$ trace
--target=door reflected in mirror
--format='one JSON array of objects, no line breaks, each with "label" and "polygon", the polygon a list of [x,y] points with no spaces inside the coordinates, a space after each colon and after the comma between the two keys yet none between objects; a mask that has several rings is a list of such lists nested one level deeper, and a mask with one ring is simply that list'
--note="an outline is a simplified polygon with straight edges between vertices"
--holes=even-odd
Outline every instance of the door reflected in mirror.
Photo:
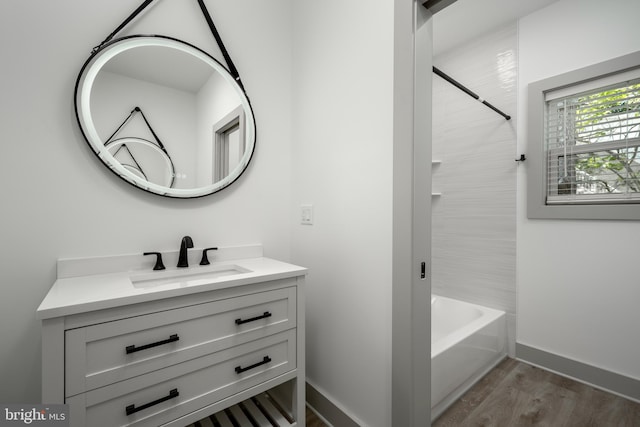
[{"label": "door reflected in mirror", "polygon": [[81,129],[87,141],[97,155],[111,170],[130,183],[148,191],[171,197],[198,197],[216,192],[234,182],[246,168],[252,156],[255,143],[255,122],[249,101],[244,91],[222,65],[212,57],[195,47],[175,39],[161,36],[132,36],[110,42],[91,55],[81,71],[76,88],[76,112]]},{"label": "door reflected in mirror", "polygon": [[213,182],[220,181],[241,164],[241,160],[245,152],[245,130],[246,126],[245,121],[244,112],[241,107],[237,107],[226,116],[217,122],[213,129],[214,141],[214,152],[212,164],[213,166]]}]

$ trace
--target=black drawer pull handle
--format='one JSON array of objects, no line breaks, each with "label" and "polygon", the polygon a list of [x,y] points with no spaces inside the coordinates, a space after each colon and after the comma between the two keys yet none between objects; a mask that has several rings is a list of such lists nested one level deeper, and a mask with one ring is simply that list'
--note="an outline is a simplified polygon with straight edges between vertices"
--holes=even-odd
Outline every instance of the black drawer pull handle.
[{"label": "black drawer pull handle", "polygon": [[263,360],[262,361],[249,366],[243,368],[240,366],[235,367],[235,370],[237,374],[250,370],[257,367],[268,363],[271,362],[271,358],[268,356],[264,356]]},{"label": "black drawer pull handle", "polygon": [[179,396],[178,388],[170,390],[169,395],[148,403],[137,407],[133,404],[126,407],[126,415],[130,415],[166,401]]},{"label": "black drawer pull handle", "polygon": [[255,317],[247,319],[236,319],[235,322],[238,325],[266,318],[273,316],[270,312],[266,311],[262,315]]},{"label": "black drawer pull handle", "polygon": [[176,334],[172,334],[168,339],[145,345],[137,347],[135,345],[131,345],[126,347],[126,353],[128,354],[147,349],[174,342],[179,340],[179,336]]}]

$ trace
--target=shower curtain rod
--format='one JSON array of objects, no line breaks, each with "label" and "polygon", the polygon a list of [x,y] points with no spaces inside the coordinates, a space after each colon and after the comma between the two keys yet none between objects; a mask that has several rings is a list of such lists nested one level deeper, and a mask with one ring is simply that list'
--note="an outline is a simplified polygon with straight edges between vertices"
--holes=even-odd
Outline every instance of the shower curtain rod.
[{"label": "shower curtain rod", "polygon": [[464,92],[475,99],[479,101],[483,104],[502,116],[507,120],[510,120],[511,116],[504,113],[486,101],[481,98],[476,94],[440,70],[434,66],[433,71],[434,73]]}]

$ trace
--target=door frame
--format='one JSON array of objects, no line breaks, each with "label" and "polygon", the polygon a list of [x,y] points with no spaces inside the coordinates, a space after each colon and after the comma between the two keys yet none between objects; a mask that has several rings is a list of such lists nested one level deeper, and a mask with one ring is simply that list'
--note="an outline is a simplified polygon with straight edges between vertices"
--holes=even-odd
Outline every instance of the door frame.
[{"label": "door frame", "polygon": [[391,407],[392,425],[412,427],[430,425],[431,416],[431,186],[432,123],[431,119],[432,97],[433,36],[432,15],[453,3],[457,0],[395,0],[394,17],[394,71],[393,192],[392,331],[392,386]]}]

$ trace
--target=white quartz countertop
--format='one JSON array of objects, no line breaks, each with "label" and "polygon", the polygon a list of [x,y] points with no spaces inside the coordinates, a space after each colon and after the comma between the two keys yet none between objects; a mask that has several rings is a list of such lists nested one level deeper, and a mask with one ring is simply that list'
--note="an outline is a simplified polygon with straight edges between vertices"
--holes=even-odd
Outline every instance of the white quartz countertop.
[{"label": "white quartz countertop", "polygon": [[[264,257],[212,262],[209,266],[194,265],[187,268],[178,269],[174,267],[159,271],[141,270],[58,278],[37,310],[37,319],[45,319],[116,307],[128,304],[139,303],[250,284],[305,275],[308,269]],[[216,272],[231,266],[240,269],[232,274],[216,276]],[[135,286],[135,280],[148,281],[151,285]],[[157,285],[153,285],[154,278],[159,279]],[[213,273],[211,277],[207,277],[208,273]]]}]

